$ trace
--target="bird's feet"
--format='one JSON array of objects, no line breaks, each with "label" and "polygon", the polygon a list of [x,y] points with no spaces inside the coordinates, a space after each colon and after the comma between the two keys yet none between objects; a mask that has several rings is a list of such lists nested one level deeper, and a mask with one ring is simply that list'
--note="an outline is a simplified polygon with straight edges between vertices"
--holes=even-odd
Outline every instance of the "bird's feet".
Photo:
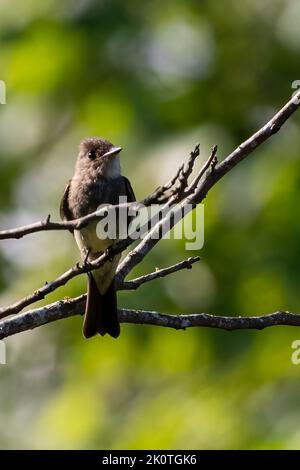
[{"label": "bird's feet", "polygon": [[85,273],[89,276],[91,275],[90,270],[89,272],[90,266],[89,259],[88,261],[89,255],[91,250],[89,249],[88,249],[85,256],[83,263],[83,269]]}]

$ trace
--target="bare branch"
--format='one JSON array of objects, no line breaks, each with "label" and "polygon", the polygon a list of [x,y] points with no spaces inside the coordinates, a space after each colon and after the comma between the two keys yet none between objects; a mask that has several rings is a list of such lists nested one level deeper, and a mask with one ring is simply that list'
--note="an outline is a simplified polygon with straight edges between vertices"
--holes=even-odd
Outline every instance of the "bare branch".
[{"label": "bare branch", "polygon": [[[49,214],[43,221],[39,221],[35,223],[13,229],[4,230],[0,231],[0,240],[9,239],[19,239],[27,235],[44,231],[79,230],[85,227],[91,222],[100,218],[107,214],[105,213],[112,208],[112,205],[107,205],[92,213],[80,218],[69,221],[59,222],[51,222],[51,215]],[[129,208],[133,211],[137,210],[141,207],[141,203],[137,202],[133,202],[131,203],[124,203],[114,206],[113,205],[114,210],[119,209],[124,209]]]},{"label": "bare branch", "polygon": [[[112,255],[111,249],[109,252],[102,255],[97,259],[90,263],[78,264],[54,280],[46,284],[34,292],[15,303],[5,308],[0,309],[0,320],[8,316],[17,314],[28,306],[42,299],[47,295],[65,284],[70,280],[78,275],[87,273],[103,265]],[[141,285],[147,282],[149,282],[159,277],[164,277],[179,270],[191,268],[194,263],[200,259],[200,257],[190,257],[190,258],[177,264],[140,277],[127,282],[122,282],[122,280],[117,278],[117,290],[131,290],[136,289]]]},{"label": "bare branch", "polygon": [[[204,179],[202,183],[202,188],[195,199],[198,203],[204,198],[211,187],[238,163],[250,154],[260,145],[271,136],[278,132],[282,126],[296,110],[300,105],[300,90],[276,115],[259,130],[248,139],[241,144],[224,160],[218,165],[216,159],[213,165],[215,169],[213,178],[211,175]],[[69,230],[80,229],[103,214],[104,208],[81,218],[66,222],[50,222],[50,214],[44,221],[40,221],[30,225],[13,229],[0,231],[0,240],[11,238],[20,238],[28,234],[42,231],[57,230]],[[173,186],[183,172],[184,167],[182,164],[176,174],[166,185],[160,187],[151,195],[143,200],[141,204],[148,205],[153,201],[157,202],[157,198]],[[192,162],[191,171],[193,168],[193,164],[199,150],[198,144],[190,155],[188,166]],[[210,157],[196,178],[198,181],[204,176],[205,172],[208,168],[207,163],[210,163]],[[138,209],[139,203],[133,203],[118,206],[132,206],[136,204]]]},{"label": "bare branch", "polygon": [[[300,105],[300,90],[269,122],[236,149],[222,162],[218,164],[216,158],[216,148],[214,148],[208,160],[196,178],[192,184],[193,192],[188,194],[182,201],[173,208],[177,196],[176,191],[164,205],[169,211],[149,232],[136,248],[132,250],[119,267],[118,277],[122,282],[125,277],[148,253],[158,242],[167,228],[172,228],[177,217],[170,218],[171,211],[181,218],[188,213],[181,210],[188,207],[189,210],[204,199],[209,191],[221,178],[271,136],[275,134]],[[115,244],[108,253],[102,254],[97,260],[81,266],[79,264],[25,298],[5,309],[0,310],[0,318],[20,312],[24,308],[32,303],[42,299],[48,294],[64,284],[76,276],[100,267],[113,256],[125,250],[134,241],[129,237]],[[0,238],[19,238],[25,234],[45,230],[55,230],[80,229],[92,220],[96,219],[103,213],[96,212],[76,221],[57,223],[52,223],[49,217],[43,222],[11,231],[0,232]],[[189,176],[193,166],[195,158],[191,156],[187,169],[181,169],[171,181],[175,181],[186,172]],[[210,167],[212,171],[207,171]]]},{"label": "bare branch", "polygon": [[209,168],[213,171],[218,162],[216,156],[218,148],[216,144],[212,149],[210,155],[207,160],[202,167],[199,172],[194,179],[191,184],[187,189],[185,193],[185,197],[194,193],[197,187],[199,182]]},{"label": "bare branch", "polygon": [[187,269],[191,269],[193,264],[200,260],[199,256],[195,257],[191,257],[183,261],[169,267],[161,269],[157,269],[157,270],[153,272],[139,277],[132,280],[117,284],[119,290],[135,290],[143,284],[156,279],[164,277],[172,273],[174,273],[180,270]]},{"label": "bare branch", "polygon": [[[81,265],[79,264],[71,268],[54,280],[48,282],[42,287],[38,289],[34,292],[15,303],[5,308],[0,308],[0,319],[13,315],[18,313],[31,304],[43,299],[47,295],[65,284],[76,276],[87,273],[99,268],[106,262],[110,260],[113,256],[122,252],[135,241],[129,236],[110,247],[109,252],[101,254],[96,260],[90,262],[86,262]],[[10,235],[19,238],[25,234],[34,232],[35,231],[50,230],[54,229],[53,226],[59,227],[59,229],[79,229],[85,226],[93,220],[97,219],[110,208],[104,207],[97,211],[84,217],[72,221],[52,224],[50,220],[50,214],[43,222],[20,228],[15,230],[2,232],[3,238],[10,238]],[[117,206],[112,206],[115,208],[123,208],[133,207],[137,210],[141,204],[139,203],[131,203],[127,204],[121,204]],[[165,205],[165,208],[175,200],[176,196],[174,194]],[[125,278],[118,276],[120,286]],[[149,220],[143,225],[147,228]],[[197,150],[194,151],[197,155]]]},{"label": "bare branch", "polygon": [[195,162],[197,157],[200,155],[200,144],[197,144],[194,149],[190,154],[190,156],[186,165],[182,169],[182,170],[179,175],[179,185],[175,188],[173,189],[172,194],[172,195],[176,195],[176,201],[179,201],[185,195],[185,191],[188,186],[188,180],[193,171]]},{"label": "bare branch", "polygon": [[[181,204],[178,210],[184,213],[181,208],[190,206],[190,204],[195,205],[203,201],[210,189],[224,176],[241,161],[253,152],[259,146],[278,131],[282,126],[298,108],[300,105],[300,90],[272,119],[259,130],[235,149],[226,159],[217,165],[216,161],[213,164],[213,171],[209,172],[205,171],[199,180],[197,188],[194,192],[186,197]],[[154,238],[153,235],[157,234],[168,221],[164,218],[157,225],[139,244],[135,249],[131,251],[119,266],[118,275],[124,279],[127,274],[139,263],[140,263],[150,250],[152,250],[159,240]],[[215,160],[214,150],[211,155]],[[173,227],[172,220],[169,227]]]},{"label": "bare branch", "polygon": [[[112,205],[108,205],[102,207],[94,212],[80,218],[69,221],[57,222],[52,222],[50,214],[43,220],[30,224],[13,229],[0,230],[0,240],[13,239],[19,239],[27,235],[43,231],[58,231],[67,230],[71,231],[75,230],[79,230],[87,226],[89,223],[102,217]],[[155,203],[161,204],[167,201],[174,194],[178,194],[179,188],[173,188],[173,187],[177,180],[180,182],[180,187],[184,188],[187,183],[187,180],[193,169],[195,160],[199,154],[199,143],[190,154],[186,167],[182,164],[173,178],[166,184],[157,188],[152,194],[140,202],[125,203],[113,206],[114,210],[130,208],[132,212],[137,211],[143,206],[148,206]],[[168,191],[172,188],[172,190],[168,195]]]},{"label": "bare branch", "polygon": [[43,299],[50,293],[62,286],[75,277],[79,275],[84,274],[99,268],[106,262],[110,260],[115,255],[123,251],[133,240],[129,239],[125,239],[113,246],[106,252],[102,254],[95,260],[91,262],[86,262],[81,265],[78,263],[51,282],[47,282],[44,286],[38,289],[34,292],[15,303],[5,308],[0,309],[0,319],[18,313],[31,304]]},{"label": "bare branch", "polygon": [[290,326],[300,326],[300,314],[296,314],[284,311],[278,311],[267,315],[246,317],[236,316],[227,316],[213,315],[205,313],[198,313],[183,315],[173,315],[151,311],[144,311],[128,310],[122,309],[119,314],[121,322],[154,325],[172,328],[177,330],[181,329],[184,330],[191,327],[207,327],[221,329],[229,331],[245,329],[254,329],[261,330],[268,327],[281,325]]},{"label": "bare branch", "polygon": [[[231,317],[212,315],[205,313],[198,313],[183,315],[173,315],[151,311],[121,309],[119,313],[120,322],[147,325],[152,325],[171,328],[178,330],[193,327],[208,327],[226,330],[255,329],[261,330],[268,327],[281,325],[292,326],[300,326],[300,315],[282,311],[275,312],[264,316],[238,317],[233,316]],[[81,296],[76,298],[59,301],[47,306],[32,310],[10,318],[0,322],[0,340],[16,334],[22,332],[59,320],[70,317],[83,314],[85,307],[86,296]]]},{"label": "bare branch", "polygon": [[206,196],[208,191],[224,176],[240,162],[244,159],[268,139],[279,131],[284,124],[300,106],[300,90],[282,109],[260,129],[249,138],[241,144],[221,162],[215,166],[214,171],[203,177],[197,191],[197,193],[193,199],[195,203],[201,202]]}]

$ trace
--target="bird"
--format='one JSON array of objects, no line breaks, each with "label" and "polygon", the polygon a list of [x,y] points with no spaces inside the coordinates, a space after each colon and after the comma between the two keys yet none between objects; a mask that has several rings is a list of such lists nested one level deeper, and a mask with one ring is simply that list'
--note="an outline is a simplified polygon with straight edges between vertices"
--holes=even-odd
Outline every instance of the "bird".
[{"label": "bird", "polygon": [[[120,157],[121,147],[117,147],[104,138],[92,137],[83,140],[80,144],[74,174],[66,185],[60,206],[60,214],[64,222],[80,218],[94,212],[103,204],[117,205],[121,196],[124,203],[124,197],[130,203],[136,200],[130,181],[121,174]],[[120,253],[107,261],[99,268],[88,273],[87,298],[83,324],[83,337],[90,338],[98,334],[103,335],[107,334],[116,339],[120,333],[120,326],[118,318],[116,289],[114,278],[121,255]],[[118,240],[117,236],[122,228],[119,226],[115,227],[117,233],[115,237],[109,237],[99,229],[99,220],[95,220],[79,230],[74,230],[73,234],[83,261],[93,261],[115,244]],[[127,217],[126,224],[128,225],[130,221]]]}]

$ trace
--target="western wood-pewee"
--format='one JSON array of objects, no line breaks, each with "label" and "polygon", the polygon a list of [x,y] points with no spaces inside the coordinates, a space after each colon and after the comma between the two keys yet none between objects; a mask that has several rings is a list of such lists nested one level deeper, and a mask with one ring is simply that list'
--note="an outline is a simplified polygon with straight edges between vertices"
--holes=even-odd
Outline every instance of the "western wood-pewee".
[{"label": "western wood-pewee", "polygon": [[[126,197],[128,203],[136,200],[129,180],[121,175],[119,154],[122,149],[101,138],[88,138],[81,143],[73,177],[67,185],[61,202],[60,211],[62,219],[67,220],[77,219],[93,212],[102,204],[108,204],[115,205],[119,203],[120,196]],[[87,338],[91,337],[98,333],[102,335],[107,333],[116,338],[120,333],[120,327],[118,319],[116,293],[114,283],[114,277],[121,255],[117,255],[98,269],[91,272],[88,277],[88,287],[86,308],[83,326],[83,335]],[[74,230],[74,236],[80,251],[82,259],[92,261],[98,257],[117,241],[117,238],[106,238],[107,234],[102,236],[97,229],[98,221],[94,221],[79,231]],[[116,227],[118,233],[122,227]]]}]

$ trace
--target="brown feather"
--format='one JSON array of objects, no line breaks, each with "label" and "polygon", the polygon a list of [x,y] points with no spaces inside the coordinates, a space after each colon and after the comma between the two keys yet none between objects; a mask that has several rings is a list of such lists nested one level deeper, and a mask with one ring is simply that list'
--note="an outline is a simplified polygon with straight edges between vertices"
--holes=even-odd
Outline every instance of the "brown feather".
[{"label": "brown feather", "polygon": [[104,295],[100,294],[95,281],[91,274],[88,277],[88,285],[87,300],[83,326],[83,334],[85,338],[90,338],[98,333],[103,336],[107,333],[116,339],[120,333],[120,327],[118,319],[117,302],[114,280]]}]

